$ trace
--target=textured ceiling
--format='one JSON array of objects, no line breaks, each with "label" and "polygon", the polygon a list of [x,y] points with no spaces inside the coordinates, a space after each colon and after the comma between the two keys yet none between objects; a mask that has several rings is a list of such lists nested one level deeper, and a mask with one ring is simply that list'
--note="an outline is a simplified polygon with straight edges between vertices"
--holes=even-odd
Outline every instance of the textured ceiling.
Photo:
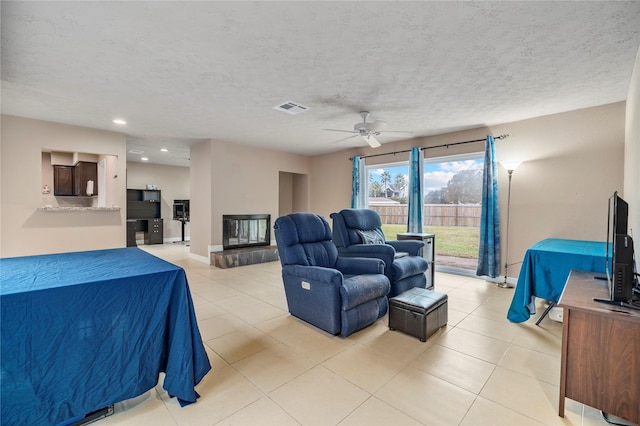
[{"label": "textured ceiling", "polygon": [[[414,138],[501,123],[625,100],[634,62],[640,43],[640,2],[599,2],[593,1],[533,2],[386,2],[222,2],[218,1],[72,2],[1,2],[1,31],[2,113],[127,133],[128,148],[141,150],[154,163],[188,165],[188,145],[202,139],[218,139],[303,154],[320,154],[366,144],[360,137],[334,143],[349,135],[321,130],[326,128],[350,130],[360,120],[359,110],[371,110],[371,118],[389,122],[388,129],[411,131]],[[293,116],[272,109],[285,101],[299,102],[311,110]],[[378,137],[383,144],[412,136],[393,134]],[[121,128],[110,121],[120,116],[129,123]],[[130,161],[139,161],[141,155],[127,154]],[[169,148],[169,153],[159,153],[159,147]]]}]

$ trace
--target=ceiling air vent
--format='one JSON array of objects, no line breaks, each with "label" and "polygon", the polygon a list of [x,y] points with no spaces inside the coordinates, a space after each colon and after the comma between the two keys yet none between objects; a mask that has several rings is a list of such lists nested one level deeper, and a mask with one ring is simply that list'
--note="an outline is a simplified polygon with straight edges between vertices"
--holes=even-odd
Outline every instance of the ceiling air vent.
[{"label": "ceiling air vent", "polygon": [[295,102],[290,101],[273,107],[273,109],[287,113],[292,115],[296,115],[302,112],[309,110],[310,108]]}]

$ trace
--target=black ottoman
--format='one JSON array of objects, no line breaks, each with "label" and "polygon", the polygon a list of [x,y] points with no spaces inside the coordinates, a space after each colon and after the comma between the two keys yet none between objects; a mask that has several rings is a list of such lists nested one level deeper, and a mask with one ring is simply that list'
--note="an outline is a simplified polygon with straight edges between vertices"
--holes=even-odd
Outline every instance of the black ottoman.
[{"label": "black ottoman", "polygon": [[446,294],[415,287],[408,290],[396,296],[389,299],[389,328],[392,330],[398,330],[419,338],[423,342],[448,322],[448,297]]}]

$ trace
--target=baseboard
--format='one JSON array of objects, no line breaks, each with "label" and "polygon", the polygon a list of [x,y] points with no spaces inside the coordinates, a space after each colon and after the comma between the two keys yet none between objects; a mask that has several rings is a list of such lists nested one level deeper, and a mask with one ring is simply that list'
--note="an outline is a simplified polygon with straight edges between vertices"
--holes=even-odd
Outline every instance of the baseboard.
[{"label": "baseboard", "polygon": [[[165,243],[170,243],[183,242],[181,237],[171,237],[169,238],[164,238],[163,241]],[[185,236],[185,240],[184,242],[186,243],[190,241],[190,238],[187,236]]]},{"label": "baseboard", "polygon": [[210,264],[210,260],[209,258],[205,256],[201,256],[193,253],[189,253],[189,258],[206,264]]},{"label": "baseboard", "polygon": [[[462,268],[458,268],[447,266],[440,266],[436,264],[435,269],[436,272],[448,273],[457,275],[466,276],[470,277],[483,279],[488,282],[496,283],[497,284],[504,283],[505,279],[504,275],[493,278],[486,276],[479,276],[475,274],[475,271]],[[517,277],[507,277],[507,283],[513,286],[517,285]]]}]

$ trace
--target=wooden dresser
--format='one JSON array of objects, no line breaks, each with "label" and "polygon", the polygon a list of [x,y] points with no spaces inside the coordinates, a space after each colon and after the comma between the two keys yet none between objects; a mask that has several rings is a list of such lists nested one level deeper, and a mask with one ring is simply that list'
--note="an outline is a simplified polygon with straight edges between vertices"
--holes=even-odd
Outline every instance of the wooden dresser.
[{"label": "wooden dresser", "polygon": [[593,301],[593,297],[608,299],[609,293],[606,280],[594,279],[594,272],[573,271],[570,275],[558,305],[563,308],[563,327],[559,414],[563,418],[565,397],[585,404],[634,423],[640,423],[640,311]]}]

